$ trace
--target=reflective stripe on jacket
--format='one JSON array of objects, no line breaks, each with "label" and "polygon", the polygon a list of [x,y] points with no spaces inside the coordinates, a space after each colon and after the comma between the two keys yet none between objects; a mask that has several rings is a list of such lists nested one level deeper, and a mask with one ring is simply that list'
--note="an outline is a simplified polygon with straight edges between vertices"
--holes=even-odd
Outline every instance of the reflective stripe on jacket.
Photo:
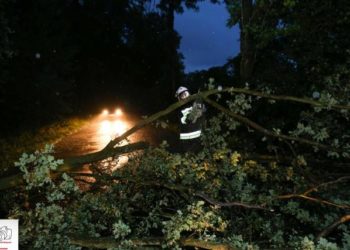
[{"label": "reflective stripe on jacket", "polygon": [[197,131],[186,133],[180,133],[180,140],[185,140],[197,138],[201,136],[201,130],[197,130]]},{"label": "reflective stripe on jacket", "polygon": [[179,117],[180,121],[180,135],[180,141],[189,141],[193,139],[199,138],[202,134],[202,124],[204,120],[204,116],[202,113],[199,118],[198,116],[196,119],[190,120],[189,117],[192,112],[197,110],[194,109],[195,104],[197,109],[201,104],[201,108],[203,104],[196,103],[198,102],[192,102],[194,103],[189,103],[180,110],[178,112]]}]

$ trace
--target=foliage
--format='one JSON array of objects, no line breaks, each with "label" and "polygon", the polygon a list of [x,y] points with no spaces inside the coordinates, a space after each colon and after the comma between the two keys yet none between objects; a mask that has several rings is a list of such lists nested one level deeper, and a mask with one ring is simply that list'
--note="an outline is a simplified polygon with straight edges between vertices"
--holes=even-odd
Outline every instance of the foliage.
[{"label": "foliage", "polygon": [[37,151],[33,154],[29,155],[25,153],[21,156],[18,162],[15,162],[15,166],[19,168],[23,173],[23,177],[27,184],[26,188],[31,189],[34,187],[40,187],[46,184],[51,182],[50,173],[52,170],[56,170],[58,166],[63,164],[63,160],[55,160],[51,154],[53,153],[53,146],[46,145],[42,151]]},{"label": "foliage", "polygon": [[[166,143],[146,150],[141,154],[130,155],[129,161],[124,167],[112,171],[95,163],[91,164],[91,173],[60,173],[54,170],[63,162],[50,156],[50,149],[22,156],[17,165],[24,172],[25,186],[3,193],[8,202],[5,217],[20,219],[20,247],[26,249],[80,249],[95,240],[111,239],[117,249],[135,248],[146,245],[148,240],[158,240],[150,245],[165,249],[190,248],[185,242],[218,244],[241,249],[275,248],[312,249],[348,249],[350,242],[350,225],[340,219],[349,212],[349,133],[350,73],[348,24],[349,6],[345,1],[301,1],[295,0],[273,1],[254,1],[225,1],[231,16],[230,24],[240,24],[242,33],[242,62],[247,61],[252,71],[246,70],[241,89],[233,89],[217,94],[216,100],[210,113],[215,114],[207,123],[202,142],[205,148],[197,154],[187,153],[183,155],[169,152]],[[36,80],[47,87],[47,76],[52,76],[61,88],[67,72],[70,80],[79,78],[78,89],[85,89],[81,96],[88,97],[94,92],[98,80],[102,87],[113,86],[114,91],[122,91],[126,83],[134,83],[135,89],[159,89],[158,81],[167,83],[170,62],[159,67],[167,50],[169,38],[178,46],[179,38],[162,32],[163,28],[170,32],[168,23],[175,11],[181,11],[181,1],[177,1],[177,6],[170,6],[170,1],[163,1],[162,12],[146,12],[143,1],[82,1],[86,4],[64,6],[55,0],[56,7],[48,7],[45,1],[27,7],[37,13],[43,5],[48,9],[51,23],[58,16],[61,21],[56,28],[61,31],[66,29],[64,16],[73,21],[73,31],[82,30],[82,37],[73,37],[72,49],[61,54],[58,58],[68,58],[67,68],[76,57],[82,64],[72,72],[63,70],[64,74],[56,74],[55,65],[60,62],[47,60],[45,65],[33,64],[35,71],[25,68],[31,75],[31,86],[35,86]],[[45,25],[36,39],[18,39],[18,45],[30,40],[30,44],[17,59],[22,58],[20,65],[27,65],[25,59],[50,31]],[[210,71],[226,80],[225,86],[230,85],[229,79],[238,79],[238,70],[230,64],[223,68]],[[246,23],[241,19],[242,3],[249,3],[252,11],[244,14],[250,21]],[[207,75],[203,72],[189,76],[193,83]],[[41,25],[44,16],[39,15],[31,25]],[[207,86],[212,90],[217,89],[212,78]],[[185,1],[190,8],[195,7],[195,1]],[[106,12],[108,2],[116,12]],[[49,52],[50,43],[42,47]],[[78,236],[83,237],[82,241],[73,241]],[[33,15],[22,13],[27,19]],[[27,38],[34,34],[22,33]],[[79,54],[74,50],[79,43]],[[87,39],[92,32],[94,40]],[[119,79],[115,87],[113,79]],[[299,98],[287,96],[293,93]],[[114,46],[112,51],[105,49]]]},{"label": "foliage", "polygon": [[163,233],[165,233],[165,237],[168,245],[174,245],[181,238],[181,234],[188,232],[198,235],[199,238],[205,240],[215,240],[216,236],[215,234],[209,232],[215,231],[222,232],[226,229],[226,224],[221,217],[215,214],[215,210],[207,212],[203,210],[204,201],[198,201],[196,204],[188,205],[184,213],[179,209],[176,214],[168,221],[164,221],[163,224],[164,226]]},{"label": "foliage", "polygon": [[[312,147],[282,140],[268,140],[257,143],[254,148],[233,143],[233,137],[240,140],[247,136],[241,122],[231,127],[232,117],[223,112],[209,121],[203,139],[203,144],[207,146],[198,154],[187,153],[183,155],[168,152],[166,143],[155,148],[151,148],[140,154],[131,155],[128,164],[112,172],[103,168],[96,172],[96,164],[90,177],[95,179],[88,184],[80,181],[82,177],[77,173],[49,179],[49,169],[55,169],[61,162],[53,159],[46,151],[30,156],[24,155],[17,164],[25,173],[24,177],[27,181],[26,189],[22,189],[17,200],[9,213],[9,217],[21,219],[21,246],[35,249],[44,248],[55,249],[62,245],[73,249],[85,243],[71,244],[70,238],[81,234],[87,239],[111,237],[119,249],[138,247],[143,239],[161,238],[158,247],[169,248],[185,248],[183,239],[191,239],[245,249],[258,249],[258,247],[273,247],[278,248],[289,246],[298,249],[330,249],[347,248],[349,227],[346,223],[336,228],[329,237],[315,240],[318,233],[329,226],[347,211],[349,202],[349,191],[346,187],[348,179],[334,181],[334,177],[328,177],[337,172],[320,166],[314,167],[314,160],[336,164],[344,162],[348,155],[340,154],[336,158],[318,152],[327,149]],[[320,131],[330,131],[324,126],[316,130],[300,123],[291,134],[296,137],[306,136],[324,143],[330,143],[338,138],[338,146],[348,152],[341,137],[346,129],[343,123],[337,123],[337,133],[330,133],[326,136],[316,135]],[[236,113],[248,115],[255,103],[262,100],[250,96],[239,95],[230,92],[225,98],[226,107]],[[276,157],[265,158],[253,157],[251,149],[257,154],[269,154],[272,147]],[[336,111],[324,109],[329,116],[338,115]],[[289,158],[289,151],[301,153],[297,156]],[[248,132],[252,140],[258,135]],[[281,135],[286,128],[279,128]],[[214,87],[211,80],[210,86]]]}]

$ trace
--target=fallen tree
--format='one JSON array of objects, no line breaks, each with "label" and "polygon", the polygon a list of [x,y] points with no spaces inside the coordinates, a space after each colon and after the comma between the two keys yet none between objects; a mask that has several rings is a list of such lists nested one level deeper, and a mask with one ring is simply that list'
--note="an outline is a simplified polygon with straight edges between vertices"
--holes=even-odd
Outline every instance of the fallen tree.
[{"label": "fallen tree", "polygon": [[[338,124],[339,128],[333,131],[341,137],[326,136],[320,127],[314,130],[306,125],[298,125],[294,130],[282,128],[265,127],[252,120],[254,116],[245,113],[253,102],[244,95],[250,95],[308,105],[346,116],[341,110],[350,110],[348,106],[337,104],[329,104],[306,99],[283,96],[276,96],[246,89],[224,88],[205,91],[192,96],[144,119],[122,135],[113,140],[99,152],[60,160],[53,160],[48,152],[21,159],[18,164],[23,174],[0,179],[0,189],[8,195],[9,205],[8,217],[17,218],[22,222],[20,234],[22,248],[55,248],[76,249],[80,247],[95,248],[165,248],[236,249],[253,248],[257,246],[280,248],[299,247],[311,240],[317,240],[335,233],[338,243],[346,242],[348,229],[348,216],[344,216],[349,208],[348,174],[328,167],[329,163],[346,171],[349,152],[345,135],[346,124]],[[118,143],[145,126],[169,114],[185,104],[199,98],[221,112],[210,120],[204,132],[203,144],[207,146],[201,153],[180,155],[169,152],[164,144],[149,148],[146,142],[140,142],[119,147]],[[98,164],[109,157],[113,161],[116,156],[142,149],[143,154],[137,154],[122,168],[108,172]],[[243,132],[246,127],[256,144],[253,153],[246,147],[231,142],[233,138],[243,139],[248,135]],[[86,164],[90,165],[91,173],[81,173],[77,170]],[[226,101],[208,99],[214,95],[223,95]],[[76,186],[79,181],[90,187],[82,191]],[[268,137],[267,143],[256,141],[262,137]],[[94,178],[92,182],[84,181],[84,178]],[[331,244],[325,240],[319,244]],[[10,192],[14,187],[17,192]]]},{"label": "fallen tree", "polygon": [[[344,152],[342,148],[336,148],[309,140],[301,138],[289,136],[267,130],[261,126],[245,117],[231,111],[223,107],[216,102],[212,101],[208,97],[212,95],[224,93],[242,93],[266,98],[276,100],[290,101],[298,103],[306,104],[317,107],[339,110],[350,110],[350,106],[334,104],[323,103],[308,99],[289,96],[284,96],[272,95],[261,92],[238,88],[231,88],[220,89],[214,89],[198,93],[191,96],[185,100],[172,104],[169,107],[142,120],[126,132],[112,140],[101,150],[97,152],[65,159],[63,165],[59,167],[57,171],[70,171],[85,164],[91,163],[122,154],[145,148],[146,144],[143,142],[138,143],[121,147],[114,147],[120,142],[128,138],[132,134],[149,124],[169,114],[184,105],[197,99],[203,99],[208,103],[219,110],[228,115],[231,116],[238,121],[267,136],[274,137],[285,140],[293,141],[314,146],[322,150],[330,150],[338,152]],[[0,179],[0,190],[14,187],[22,183],[20,174]]]}]

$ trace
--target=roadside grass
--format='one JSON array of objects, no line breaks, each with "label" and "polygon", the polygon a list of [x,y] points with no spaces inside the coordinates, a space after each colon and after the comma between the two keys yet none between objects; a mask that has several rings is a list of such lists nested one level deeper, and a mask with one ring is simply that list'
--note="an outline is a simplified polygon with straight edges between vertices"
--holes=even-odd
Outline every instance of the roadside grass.
[{"label": "roadside grass", "polygon": [[37,150],[43,148],[47,144],[53,144],[57,142],[62,138],[68,135],[73,133],[86,124],[88,120],[83,118],[70,118],[63,121],[56,122],[40,128],[33,132],[23,132],[20,136],[9,138],[4,139],[0,139],[0,171],[2,176],[6,172],[11,172],[16,169],[14,169],[14,162],[18,160],[20,156],[24,153],[31,153]]}]

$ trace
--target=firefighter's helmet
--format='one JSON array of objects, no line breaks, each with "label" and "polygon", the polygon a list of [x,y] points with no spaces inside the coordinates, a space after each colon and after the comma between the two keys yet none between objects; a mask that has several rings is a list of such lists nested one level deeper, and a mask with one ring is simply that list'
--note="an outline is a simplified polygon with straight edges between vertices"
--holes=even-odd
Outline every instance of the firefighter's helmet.
[{"label": "firefighter's helmet", "polygon": [[182,86],[180,86],[177,90],[175,94],[175,97],[179,99],[180,100],[182,100],[188,97],[190,94],[187,88]]}]

